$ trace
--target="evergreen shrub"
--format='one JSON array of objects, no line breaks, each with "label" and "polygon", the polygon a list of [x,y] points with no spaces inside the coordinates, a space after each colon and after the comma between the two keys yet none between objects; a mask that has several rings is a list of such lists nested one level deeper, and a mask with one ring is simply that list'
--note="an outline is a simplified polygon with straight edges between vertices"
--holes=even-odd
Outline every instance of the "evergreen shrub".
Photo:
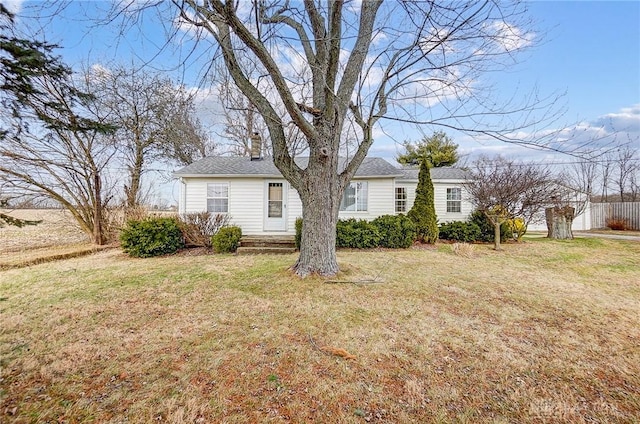
[{"label": "evergreen shrub", "polygon": [[406,248],[410,247],[415,239],[415,225],[412,220],[403,214],[397,215],[383,215],[373,220],[371,224],[376,227],[380,235],[380,239],[379,246],[389,248]]},{"label": "evergreen shrub", "polygon": [[475,222],[454,221],[441,224],[439,228],[439,238],[445,240],[450,240],[462,242],[471,242],[480,241],[482,237],[480,227]]},{"label": "evergreen shrub", "polygon": [[236,226],[221,227],[216,234],[212,236],[212,245],[216,253],[232,253],[236,251],[240,243],[242,236],[242,231],[240,227]]},{"label": "evergreen shrub", "polygon": [[370,222],[363,220],[357,220],[354,218],[341,220],[337,221],[336,247],[343,248],[360,248],[360,249],[377,247],[380,245],[381,237],[377,227]]},{"label": "evergreen shrub", "polygon": [[298,217],[295,222],[295,245],[296,249],[300,250],[302,233],[303,219],[300,217]]},{"label": "evergreen shrub", "polygon": [[129,220],[120,235],[121,246],[124,252],[131,256],[144,258],[174,253],[184,246],[183,238],[178,219],[174,217],[151,217],[141,220]]},{"label": "evergreen shrub", "polygon": [[433,244],[438,240],[438,228],[434,202],[434,190],[432,181],[430,175],[429,167],[426,160],[422,160],[419,173],[418,182],[416,189],[416,197],[412,208],[408,213],[408,217],[415,223],[416,229],[416,239],[422,242]]}]

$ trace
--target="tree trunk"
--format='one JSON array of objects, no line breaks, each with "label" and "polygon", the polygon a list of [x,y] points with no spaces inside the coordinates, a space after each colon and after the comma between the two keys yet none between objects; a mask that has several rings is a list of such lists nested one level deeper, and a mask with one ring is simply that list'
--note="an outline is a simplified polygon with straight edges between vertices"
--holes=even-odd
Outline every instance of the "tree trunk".
[{"label": "tree trunk", "polygon": [[330,180],[325,174],[335,172],[329,167],[316,167],[316,171],[314,176],[309,175],[305,186],[310,188],[306,190],[299,190],[303,208],[303,223],[300,250],[300,255],[296,263],[292,268],[299,276],[304,277],[314,273],[323,276],[334,276],[339,270],[336,255],[336,228],[342,191],[335,182]]},{"label": "tree trunk", "polygon": [[558,207],[545,208],[545,212],[546,222],[548,230],[548,238],[564,240],[565,239],[573,239],[572,228],[572,224],[575,214],[575,208],[570,206]]},{"label": "tree trunk", "polygon": [[99,174],[95,172],[94,177],[94,199],[93,222],[93,242],[98,245],[102,245],[105,244],[105,237],[103,227],[103,209],[101,193],[101,179]]},{"label": "tree trunk", "polygon": [[494,250],[501,250],[501,224],[504,222],[502,218],[499,214],[491,213],[484,211],[485,215],[488,219],[494,226]]},{"label": "tree trunk", "polygon": [[297,275],[304,277],[314,273],[323,276],[334,276],[339,270],[336,257],[336,229],[337,217],[334,217],[335,213],[328,208],[319,207],[313,208],[306,207],[304,213],[300,251],[300,255],[296,263],[293,268]]},{"label": "tree trunk", "polygon": [[501,221],[496,219],[494,223],[494,250],[501,250]]},{"label": "tree trunk", "polygon": [[144,164],[144,150],[139,141],[135,148],[135,153],[133,162],[129,167],[129,185],[125,186],[126,202],[126,208],[134,208],[139,205],[140,199],[141,180]]}]

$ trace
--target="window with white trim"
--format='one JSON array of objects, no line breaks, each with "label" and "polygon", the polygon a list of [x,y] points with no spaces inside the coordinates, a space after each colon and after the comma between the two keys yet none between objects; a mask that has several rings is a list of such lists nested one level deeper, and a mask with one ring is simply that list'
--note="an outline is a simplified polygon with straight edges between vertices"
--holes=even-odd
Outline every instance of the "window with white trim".
[{"label": "window with white trim", "polygon": [[454,188],[447,188],[447,213],[461,213],[461,188],[456,187]]},{"label": "window with white trim", "polygon": [[402,213],[406,212],[407,202],[407,193],[405,187],[395,187],[395,213]]},{"label": "window with white trim", "polygon": [[214,213],[228,213],[228,197],[229,187],[227,183],[208,183],[207,186],[207,211]]},{"label": "window with white trim", "polygon": [[340,206],[340,211],[368,211],[368,183],[365,181],[360,181],[358,182],[351,182],[345,190]]}]

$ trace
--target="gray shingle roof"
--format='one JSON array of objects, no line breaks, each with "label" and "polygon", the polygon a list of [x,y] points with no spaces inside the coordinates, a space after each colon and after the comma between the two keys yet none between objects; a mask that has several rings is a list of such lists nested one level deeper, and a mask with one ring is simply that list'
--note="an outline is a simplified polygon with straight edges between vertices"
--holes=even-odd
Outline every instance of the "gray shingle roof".
[{"label": "gray shingle roof", "polygon": [[[206,157],[180,169],[173,174],[178,177],[230,176],[256,176],[279,177],[282,175],[275,166],[271,157],[252,161],[247,157]],[[401,177],[403,174],[402,170],[398,169],[382,158],[372,157],[366,157],[354,176],[359,177]],[[307,165],[309,157],[300,157],[295,159],[297,164],[304,169]]]},{"label": "gray shingle roof", "polygon": [[[434,180],[465,180],[468,176],[468,172],[461,168],[449,167],[436,167],[430,169],[431,179]],[[419,167],[406,167],[401,169],[403,176],[399,179],[406,180],[417,180],[419,173]]]}]

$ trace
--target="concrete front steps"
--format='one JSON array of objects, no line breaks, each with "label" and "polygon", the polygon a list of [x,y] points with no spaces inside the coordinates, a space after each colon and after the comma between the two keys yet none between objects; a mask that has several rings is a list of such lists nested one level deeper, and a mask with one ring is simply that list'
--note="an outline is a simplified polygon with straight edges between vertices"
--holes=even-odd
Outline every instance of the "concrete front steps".
[{"label": "concrete front steps", "polygon": [[294,236],[243,236],[240,242],[240,245],[237,250],[237,254],[241,255],[254,254],[288,254],[296,252]]}]

